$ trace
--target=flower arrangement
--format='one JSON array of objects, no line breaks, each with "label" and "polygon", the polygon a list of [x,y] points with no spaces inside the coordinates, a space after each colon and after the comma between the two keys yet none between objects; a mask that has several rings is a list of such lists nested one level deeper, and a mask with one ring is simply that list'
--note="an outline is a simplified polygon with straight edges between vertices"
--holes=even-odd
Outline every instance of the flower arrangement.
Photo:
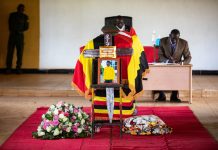
[{"label": "flower arrangement", "polygon": [[46,113],[42,115],[42,120],[40,125],[38,126],[37,131],[32,133],[32,134],[34,138],[47,139],[69,138],[71,138],[86,137],[90,135],[92,130],[89,115],[82,111],[82,107],[75,107],[74,105],[70,104],[60,101],[55,105],[51,105]]}]

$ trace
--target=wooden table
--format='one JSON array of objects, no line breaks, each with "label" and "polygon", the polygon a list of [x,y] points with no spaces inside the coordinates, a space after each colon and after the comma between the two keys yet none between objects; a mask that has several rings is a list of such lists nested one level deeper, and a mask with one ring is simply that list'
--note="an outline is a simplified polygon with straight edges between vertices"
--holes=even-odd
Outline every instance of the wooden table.
[{"label": "wooden table", "polygon": [[147,77],[143,78],[143,90],[164,90],[162,91],[170,90],[168,91],[177,90],[188,90],[189,92],[189,102],[191,105],[192,101],[192,65],[188,65],[170,64],[153,64],[149,65],[150,69],[150,73],[145,76]]}]

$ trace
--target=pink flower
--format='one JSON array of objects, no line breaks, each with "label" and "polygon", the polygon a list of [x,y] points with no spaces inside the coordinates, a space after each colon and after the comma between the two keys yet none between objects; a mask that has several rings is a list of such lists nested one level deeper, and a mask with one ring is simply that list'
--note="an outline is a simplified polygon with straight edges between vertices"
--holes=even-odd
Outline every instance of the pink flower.
[{"label": "pink flower", "polygon": [[72,121],[76,120],[76,116],[72,116],[71,121],[74,122]]},{"label": "pink flower", "polygon": [[76,108],[74,108],[74,113],[78,113],[80,111]]},{"label": "pink flower", "polygon": [[58,120],[59,118],[59,116],[58,115],[54,115],[53,120]]},{"label": "pink flower", "polygon": [[88,126],[83,126],[85,130],[88,130]]},{"label": "pink flower", "polygon": [[45,131],[46,129],[49,125],[50,125],[48,121],[44,121],[43,128]]},{"label": "pink flower", "polygon": [[78,128],[77,126],[73,126],[72,129],[74,132],[77,132]]},{"label": "pink flower", "polygon": [[54,126],[57,126],[59,123],[59,121],[57,120],[55,120],[50,123]]},{"label": "pink flower", "polygon": [[79,135],[77,132],[73,135],[76,137]]},{"label": "pink flower", "polygon": [[69,113],[67,112],[66,112],[63,114],[67,117],[69,117]]},{"label": "pink flower", "polygon": [[62,106],[63,105],[63,101],[59,101],[57,104],[57,105]]}]

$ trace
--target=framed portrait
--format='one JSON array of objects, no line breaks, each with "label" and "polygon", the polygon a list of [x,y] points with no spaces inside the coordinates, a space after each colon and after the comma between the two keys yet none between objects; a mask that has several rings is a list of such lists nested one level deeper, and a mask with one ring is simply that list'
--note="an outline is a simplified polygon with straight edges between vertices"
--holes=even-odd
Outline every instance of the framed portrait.
[{"label": "framed portrait", "polygon": [[118,58],[98,58],[98,84],[120,84],[120,59]]}]

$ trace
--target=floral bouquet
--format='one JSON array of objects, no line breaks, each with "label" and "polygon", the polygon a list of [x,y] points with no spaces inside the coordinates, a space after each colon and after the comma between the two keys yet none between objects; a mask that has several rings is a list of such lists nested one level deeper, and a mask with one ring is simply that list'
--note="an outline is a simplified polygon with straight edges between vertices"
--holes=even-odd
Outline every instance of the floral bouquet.
[{"label": "floral bouquet", "polygon": [[74,105],[70,104],[60,101],[55,105],[51,105],[47,112],[46,113],[42,115],[42,120],[41,124],[37,127],[37,132],[33,132],[32,134],[34,138],[47,139],[70,138],[86,137],[90,135],[91,135],[92,128],[91,127],[91,123],[88,115],[84,112],[83,112],[81,107],[75,107]]}]

